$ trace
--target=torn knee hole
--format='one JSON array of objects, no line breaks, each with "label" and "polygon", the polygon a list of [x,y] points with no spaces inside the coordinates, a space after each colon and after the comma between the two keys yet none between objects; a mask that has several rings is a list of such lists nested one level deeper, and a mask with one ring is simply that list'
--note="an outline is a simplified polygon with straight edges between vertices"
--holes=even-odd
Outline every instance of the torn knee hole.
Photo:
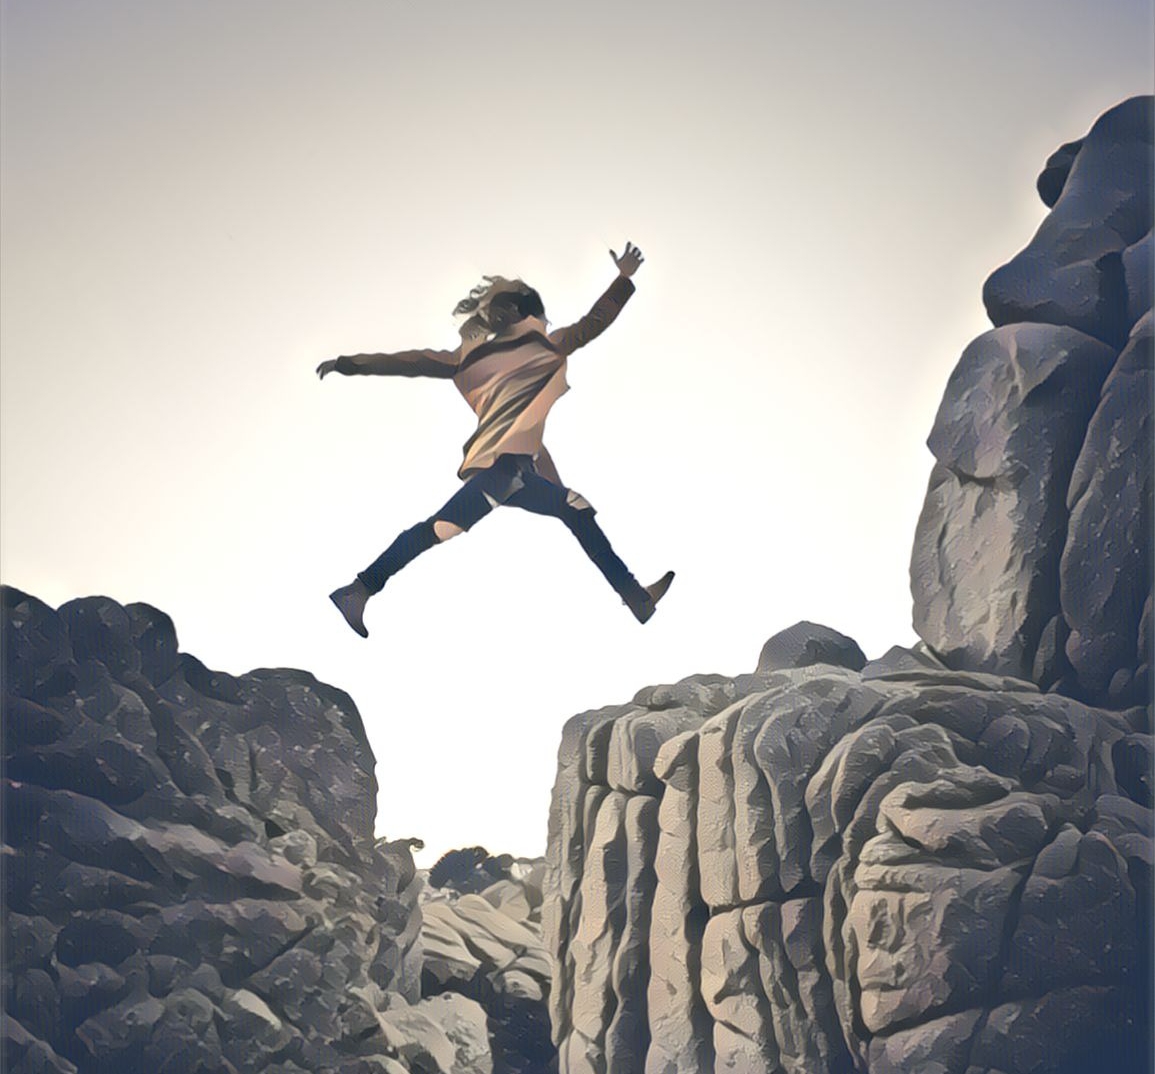
[{"label": "torn knee hole", "polygon": [[434,534],[439,543],[446,541],[464,532],[463,528],[451,522],[439,520],[434,520],[433,529]]},{"label": "torn knee hole", "polygon": [[566,498],[566,502],[567,506],[576,510],[593,510],[592,505],[583,497],[578,493],[572,490],[568,490]]}]

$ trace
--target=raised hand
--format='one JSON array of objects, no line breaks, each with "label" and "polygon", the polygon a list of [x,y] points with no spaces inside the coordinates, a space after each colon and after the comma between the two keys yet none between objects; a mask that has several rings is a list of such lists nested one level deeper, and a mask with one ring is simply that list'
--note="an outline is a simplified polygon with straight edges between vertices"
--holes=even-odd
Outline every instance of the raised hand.
[{"label": "raised hand", "polygon": [[337,360],[325,360],[317,366],[316,371],[320,379],[324,379],[327,374],[335,371],[337,364]]},{"label": "raised hand", "polygon": [[627,240],[624,252],[620,257],[611,249],[611,256],[618,268],[620,276],[629,277],[633,275],[644,260],[640,250]]}]

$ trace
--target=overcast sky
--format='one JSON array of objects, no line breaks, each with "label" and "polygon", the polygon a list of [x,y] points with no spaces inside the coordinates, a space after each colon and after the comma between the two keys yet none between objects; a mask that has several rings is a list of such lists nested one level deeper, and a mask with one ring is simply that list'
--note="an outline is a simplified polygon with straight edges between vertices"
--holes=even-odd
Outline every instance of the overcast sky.
[{"label": "overcast sky", "polygon": [[[1124,97],[1152,91],[1152,0],[918,0],[676,3],[231,0],[2,0],[1,579],[54,605],[91,593],[158,605],[174,618],[182,648],[218,670],[300,666],[352,693],[377,753],[380,833],[426,839],[425,864],[450,847],[482,843],[495,852],[541,854],[561,725],[575,711],[626,701],[641,687],[698,673],[751,671],[766,637],[805,618],[854,636],[869,657],[913,641],[908,575],[911,542],[932,461],[924,443],[946,380],[965,344],[988,326],[980,301],[982,280],[1027,243],[1046,211],[1033,188],[1047,155]],[[327,599],[405,528],[430,515],[451,495],[472,415],[449,381],[314,376],[318,361],[346,353],[456,344],[451,309],[484,272],[522,276],[538,287],[554,325],[576,320],[615,276],[609,252],[630,239],[645,252],[636,294],[610,331],[570,360],[571,391],[554,409],[545,438],[564,480],[593,503],[607,536],[644,584],[673,567],[679,576],[651,623],[639,627],[559,522],[507,508],[413,564],[369,604],[367,642],[351,633]]]}]

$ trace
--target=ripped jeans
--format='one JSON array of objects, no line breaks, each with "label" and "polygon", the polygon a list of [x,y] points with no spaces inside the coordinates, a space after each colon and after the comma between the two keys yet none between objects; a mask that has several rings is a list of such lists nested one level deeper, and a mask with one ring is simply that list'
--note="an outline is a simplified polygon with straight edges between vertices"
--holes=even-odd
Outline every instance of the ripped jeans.
[{"label": "ripped jeans", "polygon": [[534,513],[559,518],[575,536],[587,555],[630,608],[649,601],[649,596],[614,551],[596,521],[594,509],[580,495],[537,474],[531,455],[504,454],[492,466],[469,477],[459,491],[435,514],[400,534],[383,554],[357,576],[372,593],[380,592],[387,580],[423,552],[473,526],[500,504],[516,506]]}]

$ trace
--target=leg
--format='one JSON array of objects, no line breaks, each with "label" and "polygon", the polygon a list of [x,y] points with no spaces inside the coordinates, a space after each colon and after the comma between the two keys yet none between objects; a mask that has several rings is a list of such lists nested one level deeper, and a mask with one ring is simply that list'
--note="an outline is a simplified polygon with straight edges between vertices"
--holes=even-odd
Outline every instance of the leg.
[{"label": "leg", "polygon": [[465,531],[490,512],[493,506],[487,497],[480,481],[474,480],[467,483],[435,514],[400,534],[388,548],[367,568],[357,575],[372,595],[379,592],[389,578],[397,573],[423,552]]},{"label": "leg", "polygon": [[595,511],[589,503],[577,493],[549,481],[534,472],[523,474],[524,486],[509,499],[508,503],[536,513],[559,518],[575,536],[587,555],[639,620],[644,623],[652,615],[657,601],[665,592],[672,580],[672,573],[650,587],[642,587],[617,555],[595,519]]},{"label": "leg", "polygon": [[386,550],[348,586],[338,589],[330,596],[352,629],[365,638],[368,633],[363,622],[364,609],[369,597],[383,589],[385,582],[423,552],[465,531],[491,511],[494,504],[491,497],[487,496],[485,474],[479,474],[468,482],[434,515],[400,534]]}]

